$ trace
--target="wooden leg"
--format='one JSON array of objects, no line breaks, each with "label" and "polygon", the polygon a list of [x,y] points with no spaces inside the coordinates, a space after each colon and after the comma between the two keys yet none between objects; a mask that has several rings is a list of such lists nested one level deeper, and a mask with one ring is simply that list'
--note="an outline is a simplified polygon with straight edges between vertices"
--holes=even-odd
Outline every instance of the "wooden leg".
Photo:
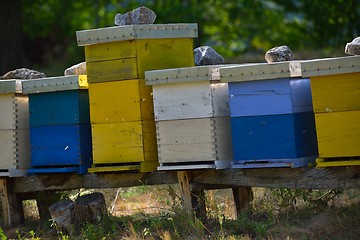
[{"label": "wooden leg", "polygon": [[180,186],[180,190],[183,203],[185,209],[189,211],[192,211],[192,205],[190,187],[191,175],[189,171],[177,171],[178,182]]},{"label": "wooden leg", "polygon": [[232,187],[233,194],[236,210],[236,217],[237,219],[240,215],[242,213],[250,210],[250,203],[253,199],[253,193],[251,187],[234,187],[233,189]]},{"label": "wooden leg", "polygon": [[206,206],[205,191],[203,187],[195,186],[191,185],[191,199],[192,207],[195,212],[197,217],[200,219],[206,219]]},{"label": "wooden leg", "polygon": [[1,180],[0,178],[0,194],[1,196],[4,219],[4,223],[7,227],[8,226],[20,224],[24,222],[24,213],[22,203],[22,199],[11,191],[11,186],[10,180],[6,178],[2,178]]}]

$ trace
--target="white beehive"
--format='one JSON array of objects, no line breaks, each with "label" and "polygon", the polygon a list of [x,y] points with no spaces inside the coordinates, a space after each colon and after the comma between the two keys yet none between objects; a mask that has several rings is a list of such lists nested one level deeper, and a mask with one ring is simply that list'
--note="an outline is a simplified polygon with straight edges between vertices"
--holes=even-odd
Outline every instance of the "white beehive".
[{"label": "white beehive", "polygon": [[204,66],[172,69],[149,71],[145,73],[146,85],[153,85],[153,94],[155,121],[156,125],[159,163],[160,165],[159,170],[173,170],[188,169],[211,168],[225,168],[229,166],[232,159],[232,150],[228,96],[227,83],[219,83],[219,66],[213,65],[211,66]]},{"label": "white beehive", "polygon": [[20,176],[24,176],[30,164],[30,154],[29,131],[29,120],[28,97],[21,93],[21,80],[2,80],[0,83],[0,108],[1,112],[0,117],[0,176],[8,176],[13,177]]}]

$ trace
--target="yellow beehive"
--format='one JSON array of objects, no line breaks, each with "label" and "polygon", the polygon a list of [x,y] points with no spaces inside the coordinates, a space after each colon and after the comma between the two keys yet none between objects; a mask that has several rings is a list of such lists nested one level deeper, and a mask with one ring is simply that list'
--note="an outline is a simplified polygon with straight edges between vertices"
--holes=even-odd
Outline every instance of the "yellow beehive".
[{"label": "yellow beehive", "polygon": [[152,92],[152,88],[145,85],[144,72],[148,70],[194,66],[193,38],[197,36],[197,24],[152,24],[150,25],[130,25],[80,31],[76,33],[79,46],[84,46],[89,86],[90,118],[92,126],[93,161],[94,165],[89,172],[130,170],[151,171],[156,170],[158,163]]},{"label": "yellow beehive", "polygon": [[320,59],[301,62],[302,77],[310,77],[310,80],[315,117],[317,135],[319,152],[319,158],[317,161],[317,167],[339,166],[360,165],[360,69],[360,56],[347,57],[324,59]]},{"label": "yellow beehive", "polygon": [[186,67],[194,65],[193,46],[193,42],[192,38],[197,37],[197,24],[151,24],[149,25],[135,25],[121,26],[90,30],[78,31],[77,33],[78,46],[85,46],[85,56],[87,67],[87,74],[89,83],[112,81],[127,79],[144,79],[144,71],[168,68]]}]

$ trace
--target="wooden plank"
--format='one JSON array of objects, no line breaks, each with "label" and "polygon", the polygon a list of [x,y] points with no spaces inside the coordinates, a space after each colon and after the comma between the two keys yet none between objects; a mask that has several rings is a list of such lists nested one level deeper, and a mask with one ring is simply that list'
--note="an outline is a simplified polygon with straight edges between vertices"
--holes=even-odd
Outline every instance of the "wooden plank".
[{"label": "wooden plank", "polygon": [[251,188],[252,187],[236,187],[232,188],[232,189],[235,206],[236,212],[236,218],[239,219],[240,219],[241,214],[245,214],[243,213],[250,210],[250,202],[252,202],[253,198],[253,192]]},{"label": "wooden plank", "polygon": [[13,188],[8,178],[0,178],[0,196],[2,204],[3,215],[4,219],[4,224],[7,226],[15,225],[20,224],[24,222],[24,213],[22,203],[22,199],[13,192]]},{"label": "wooden plank", "polygon": [[127,59],[105,60],[106,61],[91,62],[87,63],[87,70],[88,82],[91,83],[103,82],[114,81],[129,79],[135,79],[139,78],[138,73],[136,58],[125,58]]},{"label": "wooden plank", "polygon": [[85,55],[86,63],[102,61],[108,60],[112,60],[128,58],[135,58],[136,56],[136,46],[135,41],[128,40],[130,41],[112,42],[99,44],[87,45],[84,47],[85,51]]},{"label": "wooden plank", "polygon": [[315,113],[329,112],[355,110],[360,110],[360,72],[357,73],[341,74],[321,76],[315,77],[311,77],[311,81],[312,94],[314,109]]},{"label": "wooden plank", "polygon": [[269,79],[285,78],[294,77],[301,77],[300,61],[285,61],[287,62],[265,63],[261,63],[243,64],[236,66],[220,68],[220,82],[234,82],[249,81]]},{"label": "wooden plank", "polygon": [[16,129],[16,111],[15,98],[15,94],[11,93],[7,93],[9,94],[0,94],[0,107],[1,111],[0,118],[0,130],[5,130]]},{"label": "wooden plank", "polygon": [[356,158],[358,159],[346,160],[342,160],[337,158],[333,159],[329,158],[328,159],[322,158],[318,158],[316,161],[316,167],[320,168],[323,167],[332,167],[351,166],[360,166],[360,157]]},{"label": "wooden plank", "polygon": [[342,74],[349,73],[360,72],[360,56],[345,56],[347,57],[330,58],[318,59],[303,61],[301,63],[301,73],[303,77],[323,76],[325,75]]},{"label": "wooden plank", "polygon": [[133,80],[129,80],[109,82],[90,84],[89,92],[90,106],[91,111],[90,112],[91,123],[95,124],[100,123],[118,123],[130,121],[150,120],[154,119],[153,110],[153,101],[150,86],[146,86],[144,80],[139,80],[135,79]]},{"label": "wooden plank", "polygon": [[323,158],[334,157],[345,157],[360,156],[360,149],[359,145],[360,139],[360,109],[355,111],[343,111],[339,112],[323,113],[315,114],[316,127],[318,142],[319,152],[319,156]]},{"label": "wooden plank", "polygon": [[88,85],[87,76],[85,75],[72,75],[70,76],[62,76],[46,78],[26,80],[22,80],[22,87],[23,93],[28,94],[47,92],[61,91],[70,90],[87,89]]},{"label": "wooden plank", "polygon": [[187,24],[152,24],[136,25],[118,26],[95,29],[78,31],[76,32],[77,42],[79,46],[109,42],[122,41],[136,39],[143,39],[176,38],[196,38],[198,33],[197,24],[195,23],[191,23]]},{"label": "wooden plank", "polygon": [[166,38],[164,39],[144,39],[136,40],[137,58],[136,57],[137,62],[138,78],[145,79],[145,71],[163,69],[185,67],[189,67],[194,66],[193,39],[189,38]]}]

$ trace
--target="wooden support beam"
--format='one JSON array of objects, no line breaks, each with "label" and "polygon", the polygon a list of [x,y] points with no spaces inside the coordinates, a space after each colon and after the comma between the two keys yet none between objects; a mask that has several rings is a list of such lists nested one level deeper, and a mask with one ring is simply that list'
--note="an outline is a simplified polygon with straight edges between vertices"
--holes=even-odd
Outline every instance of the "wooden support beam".
[{"label": "wooden support beam", "polygon": [[190,188],[191,175],[190,171],[177,171],[178,181],[180,187],[180,191],[183,203],[184,208],[189,211],[190,211],[194,210],[192,208],[191,193]]},{"label": "wooden support beam", "polygon": [[236,218],[238,219],[241,214],[246,212],[249,211],[250,211],[250,203],[253,199],[253,193],[251,187],[233,187],[232,189],[236,211]]},{"label": "wooden support beam", "polygon": [[0,193],[1,197],[4,221],[5,226],[10,226],[20,224],[24,222],[24,213],[22,203],[22,199],[20,195],[15,194],[12,190],[12,184],[8,178],[1,178],[0,181]]},{"label": "wooden support beam", "polygon": [[206,219],[206,201],[205,190],[204,186],[197,184],[190,184],[191,202],[192,207],[195,212],[197,217],[200,219]]}]

